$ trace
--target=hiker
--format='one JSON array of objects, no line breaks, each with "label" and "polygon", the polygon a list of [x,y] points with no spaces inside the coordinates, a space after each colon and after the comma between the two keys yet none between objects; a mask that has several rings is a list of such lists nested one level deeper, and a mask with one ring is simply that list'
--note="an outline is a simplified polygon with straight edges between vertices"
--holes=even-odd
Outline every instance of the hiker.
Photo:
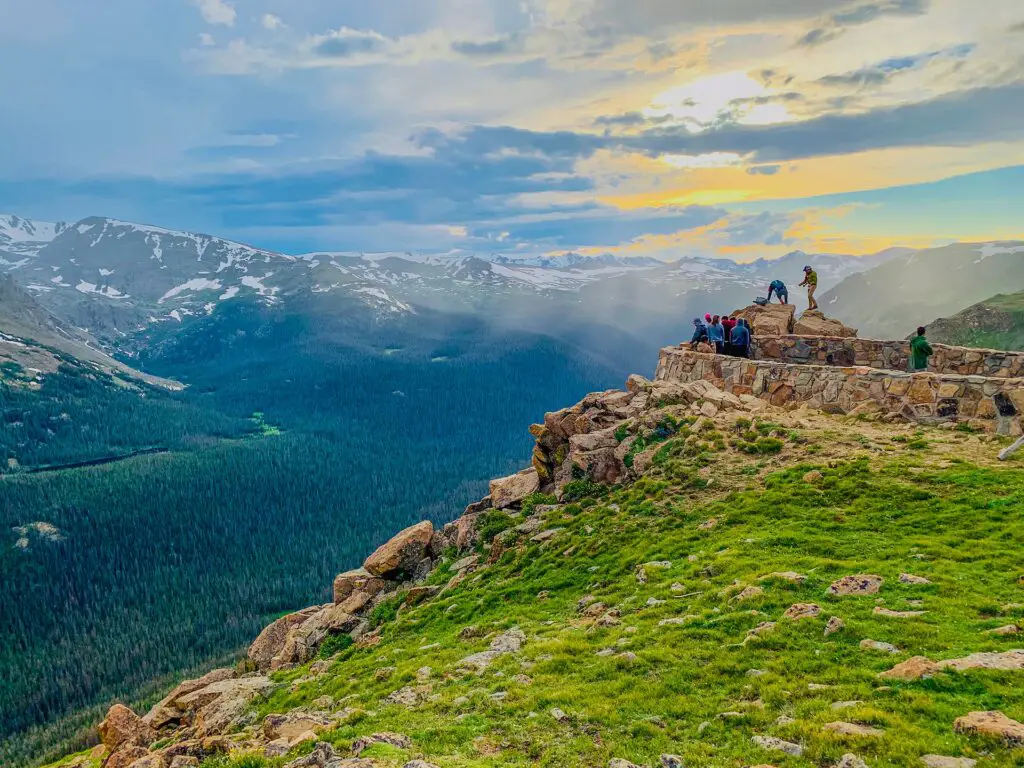
[{"label": "hiker", "polygon": [[933,350],[930,346],[925,336],[926,331],[926,327],[919,327],[915,338],[910,342],[911,358],[911,371],[914,372],[927,370],[929,357],[934,354]]},{"label": "hiker", "polygon": [[694,332],[690,342],[692,348],[696,348],[698,344],[707,340],[708,336],[707,328],[699,317],[693,320]]},{"label": "hiker", "polygon": [[736,357],[749,358],[749,348],[751,340],[751,336],[749,327],[745,319],[740,319],[731,332],[730,341],[733,353]]},{"label": "hiker", "polygon": [[788,304],[788,290],[785,284],[781,280],[775,279],[770,284],[768,294],[768,302],[770,304],[773,294],[778,298],[781,304],[786,305]]},{"label": "hiker", "polygon": [[706,313],[704,317],[704,323],[709,326],[712,322],[713,319],[711,314],[710,313]]},{"label": "hiker", "polygon": [[809,310],[818,310],[818,305],[814,296],[818,282],[818,277],[816,271],[810,266],[805,266],[803,270],[805,275],[804,281],[799,284],[799,287],[807,286]]},{"label": "hiker", "polygon": [[708,328],[708,342],[713,345],[717,354],[724,354],[725,333],[724,328],[720,321],[720,317],[716,315],[713,317],[711,325]]},{"label": "hiker", "polygon": [[725,343],[725,355],[732,355],[733,353],[731,338],[732,331],[737,326],[737,319],[727,316],[723,316],[722,323],[724,331]]}]

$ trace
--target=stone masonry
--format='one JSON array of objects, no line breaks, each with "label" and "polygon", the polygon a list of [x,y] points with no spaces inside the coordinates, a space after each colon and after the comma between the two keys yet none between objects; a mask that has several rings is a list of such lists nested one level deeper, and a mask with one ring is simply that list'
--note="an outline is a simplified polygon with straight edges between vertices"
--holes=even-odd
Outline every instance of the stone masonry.
[{"label": "stone masonry", "polygon": [[[865,366],[790,363],[771,360],[751,360],[694,352],[687,347],[671,347],[661,350],[656,381],[685,383],[706,380],[733,396],[752,395],[782,407],[808,406],[829,412],[848,414],[891,413],[922,423],[964,422],[974,427],[1014,436],[1022,434],[1022,415],[1024,411],[1024,379],[951,373],[910,373]],[[829,349],[856,349],[859,340],[799,337],[770,337],[757,340],[760,354],[775,354],[784,359],[800,359],[793,356],[813,349],[815,357]],[[978,350],[964,350],[980,354],[982,361],[964,356],[965,364],[984,370],[984,359],[994,360],[993,354]],[[861,350],[880,349],[871,345],[893,344],[890,348],[898,351],[899,342],[868,342]],[[1019,372],[1016,360],[1007,369]],[[891,358],[879,358],[884,365],[894,362]],[[1005,370],[1001,361],[998,370]]]},{"label": "stone masonry", "polygon": [[[892,371],[907,371],[910,342],[792,335],[758,337],[753,340],[751,355],[753,359],[800,364],[843,366],[859,366]],[[1013,379],[1024,378],[1024,353],[969,348],[932,344],[935,354],[929,361],[929,372],[940,374],[953,374]]]}]

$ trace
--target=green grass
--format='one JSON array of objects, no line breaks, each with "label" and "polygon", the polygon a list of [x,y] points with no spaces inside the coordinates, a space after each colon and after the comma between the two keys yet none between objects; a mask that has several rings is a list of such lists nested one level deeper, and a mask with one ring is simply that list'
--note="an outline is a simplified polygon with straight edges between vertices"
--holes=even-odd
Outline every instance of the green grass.
[{"label": "green grass", "polygon": [[[785,461],[741,448],[727,453],[671,451],[689,438],[666,440],[663,459],[638,483],[609,490],[582,479],[572,484],[571,504],[543,513],[544,527],[564,529],[544,545],[524,541],[441,597],[386,619],[379,646],[344,650],[327,674],[306,682],[307,667],[280,675],[287,684],[259,707],[259,715],[287,711],[325,695],[365,713],[323,736],[343,753],[358,736],[389,729],[407,734],[415,745],[409,751],[379,750],[383,766],[418,757],[449,767],[606,765],[611,756],[653,766],[661,753],[677,753],[693,766],[821,766],[853,751],[874,767],[916,765],[923,753],[984,757],[986,766],[1019,766],[1022,755],[997,744],[953,734],[952,720],[972,710],[996,709],[1024,721],[1024,672],[975,671],[908,683],[882,682],[876,674],[915,654],[939,659],[1020,646],[1022,640],[984,632],[1024,616],[1020,608],[1003,615],[1001,605],[1024,602],[1020,553],[1024,550],[1024,471],[1018,466],[985,467],[913,449],[920,436],[890,446],[882,459],[854,458],[817,465],[800,458],[806,438],[772,424],[739,423],[735,440],[747,446],[771,439],[785,445]],[[501,656],[482,676],[456,674],[458,659],[487,648],[490,638],[458,639],[467,624],[493,633],[518,625],[529,638],[520,654]],[[878,573],[886,580],[878,599],[895,611],[923,602],[924,617],[907,621],[874,616],[876,597],[834,598],[824,592],[832,580],[853,573]],[[621,625],[600,629],[578,615],[575,603],[587,594],[622,611]],[[425,665],[434,670],[424,702],[412,710],[383,702],[388,693],[417,684],[416,671]],[[863,722],[887,731],[879,740],[842,738],[821,728],[834,720]],[[776,735],[806,746],[800,759],[766,752],[750,743],[753,734]],[[823,608],[820,618],[788,623],[780,615],[795,602],[815,602]],[[805,584],[757,580],[766,573],[794,570],[809,576]],[[902,651],[896,656],[860,649],[863,638],[894,643]],[[767,620],[780,622],[774,632],[743,645],[747,630]],[[927,576],[934,584],[916,587],[898,582],[901,571]],[[827,638],[822,631],[829,616],[841,616],[847,628]],[[765,592],[740,604],[732,597],[754,583]],[[645,568],[646,584],[637,579],[638,565],[667,560],[672,566]],[[658,626],[661,619],[694,615],[685,625]],[[549,713],[556,706],[570,715],[569,722],[557,722]],[[812,485],[802,478],[813,468],[824,476]],[[830,707],[837,701],[862,702],[839,712]],[[396,667],[390,677],[374,677],[382,667]],[[239,768],[241,763],[207,762],[208,766]],[[712,517],[719,522],[709,531],[698,527]],[[794,719],[789,725],[774,724],[782,714]]]}]

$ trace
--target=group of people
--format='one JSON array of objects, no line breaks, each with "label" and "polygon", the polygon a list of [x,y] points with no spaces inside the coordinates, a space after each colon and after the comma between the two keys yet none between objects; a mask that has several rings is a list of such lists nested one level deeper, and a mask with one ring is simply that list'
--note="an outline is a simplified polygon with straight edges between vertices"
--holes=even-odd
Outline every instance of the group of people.
[{"label": "group of people", "polygon": [[[815,298],[815,294],[818,284],[818,276],[815,270],[810,266],[803,267],[804,279],[799,285],[799,287],[807,287],[808,305],[809,310],[818,310],[818,305]],[[784,305],[788,303],[788,290],[785,284],[781,280],[775,279],[770,284],[766,303],[770,303],[773,295]]]},{"label": "group of people", "polygon": [[704,343],[716,353],[745,358],[749,357],[751,338],[751,328],[745,319],[726,316],[712,316],[709,312],[702,318],[693,319],[694,331],[690,344],[694,349],[698,349]]}]

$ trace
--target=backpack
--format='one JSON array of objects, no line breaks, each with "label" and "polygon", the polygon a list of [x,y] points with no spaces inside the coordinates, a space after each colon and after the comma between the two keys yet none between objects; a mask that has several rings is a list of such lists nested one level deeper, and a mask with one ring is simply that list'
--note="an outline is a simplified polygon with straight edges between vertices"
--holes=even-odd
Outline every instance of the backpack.
[{"label": "backpack", "polygon": [[753,303],[758,306],[767,306],[769,302],[767,298],[761,297],[756,297]]}]

